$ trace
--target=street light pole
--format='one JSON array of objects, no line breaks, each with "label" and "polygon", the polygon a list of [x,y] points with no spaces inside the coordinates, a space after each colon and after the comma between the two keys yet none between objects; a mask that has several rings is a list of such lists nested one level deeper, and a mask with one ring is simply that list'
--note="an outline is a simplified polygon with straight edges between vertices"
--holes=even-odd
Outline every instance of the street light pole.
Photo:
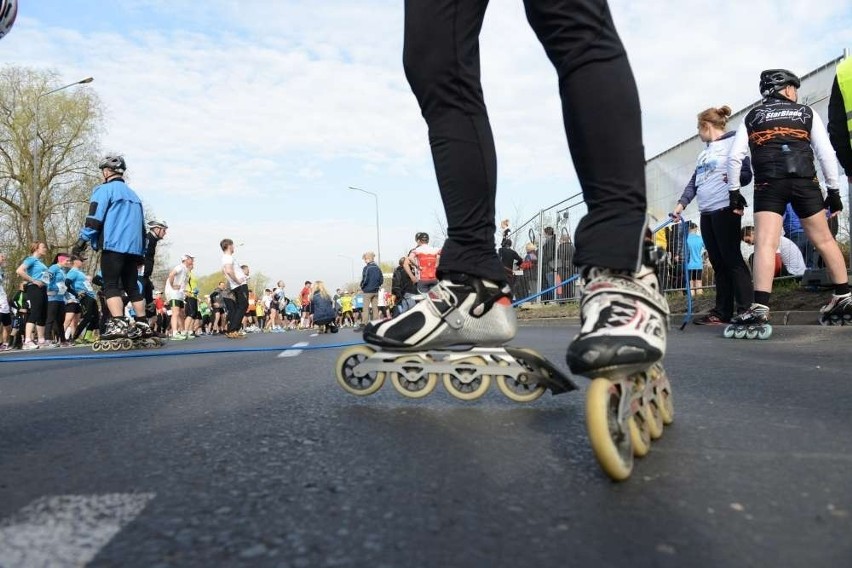
[{"label": "street light pole", "polygon": [[380,233],[379,214],[378,197],[376,193],[366,190],[357,187],[349,186],[349,189],[358,191],[367,194],[372,195],[375,200],[376,220],[377,246],[377,254],[378,264],[381,269]]},{"label": "street light pole", "polygon": [[37,242],[38,238],[37,232],[38,226],[38,207],[40,190],[39,179],[38,180],[41,163],[40,158],[38,138],[39,117],[40,103],[41,98],[76,85],[90,83],[94,80],[93,76],[63,86],[40,94],[36,97],[34,117],[34,128],[33,171],[31,203],[31,218],[30,225],[32,240]]}]

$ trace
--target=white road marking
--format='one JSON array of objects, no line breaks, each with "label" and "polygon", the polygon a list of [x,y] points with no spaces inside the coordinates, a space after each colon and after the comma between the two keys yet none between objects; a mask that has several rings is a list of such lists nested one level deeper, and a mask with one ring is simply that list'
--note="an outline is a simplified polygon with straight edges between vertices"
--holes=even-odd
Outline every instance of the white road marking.
[{"label": "white road marking", "polygon": [[[283,351],[277,355],[278,358],[293,357],[300,355],[304,351],[300,349],[289,349],[284,351]],[[310,344],[307,342],[297,342],[291,347],[305,347]]]},{"label": "white road marking", "polygon": [[93,560],[96,555],[121,529],[138,515],[156,494],[150,493],[130,494],[76,495],[66,495],[43,497],[32,502],[12,516],[0,522],[0,567],[32,566],[82,566]]}]

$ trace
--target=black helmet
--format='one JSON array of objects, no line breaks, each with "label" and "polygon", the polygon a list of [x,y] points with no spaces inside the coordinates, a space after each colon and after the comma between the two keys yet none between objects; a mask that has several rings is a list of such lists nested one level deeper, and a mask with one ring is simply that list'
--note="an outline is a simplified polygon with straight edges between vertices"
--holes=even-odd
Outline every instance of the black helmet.
[{"label": "black helmet", "polygon": [[15,21],[17,13],[17,0],[0,0],[0,38],[4,37],[11,29]]},{"label": "black helmet", "polygon": [[420,240],[424,241],[428,243],[429,241],[429,237],[428,233],[422,232],[418,232],[415,236],[415,240],[419,242]]},{"label": "black helmet", "polygon": [[123,174],[126,170],[126,164],[124,159],[122,156],[114,155],[108,155],[101,160],[98,166],[98,169],[109,169],[118,174]]},{"label": "black helmet", "polygon": [[768,97],[782,90],[789,85],[799,88],[801,83],[799,78],[794,74],[788,70],[782,69],[770,69],[761,72],[759,87],[760,92],[763,97]]}]

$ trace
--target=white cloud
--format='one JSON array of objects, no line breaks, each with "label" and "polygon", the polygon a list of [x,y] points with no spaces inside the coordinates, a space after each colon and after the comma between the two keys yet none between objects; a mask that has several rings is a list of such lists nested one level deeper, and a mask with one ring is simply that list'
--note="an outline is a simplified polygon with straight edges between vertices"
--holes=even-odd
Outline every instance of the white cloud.
[{"label": "white cloud", "polygon": [[[336,254],[359,254],[375,242],[372,200],[346,192],[346,185],[369,187],[381,196],[383,247],[404,251],[416,230],[434,230],[438,199],[425,128],[402,72],[402,3],[397,1],[243,2],[210,1],[201,8],[194,1],[115,2],[133,31],[68,29],[61,18],[34,19],[23,13],[2,46],[9,63],[58,69],[68,80],[93,74],[97,91],[108,109],[104,148],[121,149],[128,157],[133,183],[160,216],[169,220],[174,251],[216,249],[223,232],[237,234],[247,243],[279,243],[262,249],[269,257],[257,262],[265,273],[294,280],[323,277],[333,283],[349,279],[349,268]],[[786,67],[803,74],[852,47],[852,24],[847,1],[831,0],[805,4],[788,0],[663,2],[639,2],[613,1],[612,12],[629,53],[642,99],[646,152],[649,157],[693,135],[696,112],[725,103],[737,109],[756,100],[757,73],[766,67]],[[524,218],[578,190],[564,136],[556,75],[525,20],[521,0],[490,4],[482,35],[483,83],[496,138],[499,162],[498,215]]]}]

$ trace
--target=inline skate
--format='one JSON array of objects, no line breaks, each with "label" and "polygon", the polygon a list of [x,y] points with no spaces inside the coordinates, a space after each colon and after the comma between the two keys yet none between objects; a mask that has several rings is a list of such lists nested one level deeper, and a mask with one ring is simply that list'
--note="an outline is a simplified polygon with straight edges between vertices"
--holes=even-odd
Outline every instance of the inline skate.
[{"label": "inline skate", "polygon": [[733,317],[730,324],[723,331],[724,338],[749,339],[759,339],[763,340],[771,337],[773,329],[769,323],[770,319],[769,311],[769,307],[761,304],[753,303],[746,311]]},{"label": "inline skate", "polygon": [[581,331],[568,347],[566,360],[572,372],[592,379],[586,398],[586,423],[592,449],[603,471],[615,481],[627,479],[632,472],[635,457],[641,457],[649,453],[651,441],[662,436],[664,426],[674,421],[674,411],[671,384],[661,362],[665,354],[669,307],[661,292],[654,265],[660,257],[657,247],[646,246],[644,264],[637,273],[591,267],[584,275],[585,285],[581,302]]},{"label": "inline skate", "polygon": [[434,391],[440,377],[445,389],[456,398],[469,401],[482,397],[494,381],[504,395],[516,402],[532,402],[549,390],[555,395],[577,389],[577,385],[565,374],[533,350],[504,346],[515,334],[517,325],[507,286],[471,276],[456,274],[439,282],[415,305],[395,318],[371,322],[364,327],[364,338],[370,345],[357,345],[343,352],[335,363],[338,384],[349,393],[361,396],[373,394],[381,388],[388,376],[397,392],[408,398],[422,398]]},{"label": "inline skate", "polygon": [[833,295],[827,304],[820,308],[820,312],[819,323],[824,326],[845,325],[852,325],[852,294],[848,293],[842,295]]},{"label": "inline skate", "polygon": [[91,344],[93,351],[122,351],[134,349],[160,347],[164,345],[159,338],[155,337],[153,332],[147,324],[140,322],[133,324],[123,318],[113,318],[107,321],[106,327],[100,337]]}]

